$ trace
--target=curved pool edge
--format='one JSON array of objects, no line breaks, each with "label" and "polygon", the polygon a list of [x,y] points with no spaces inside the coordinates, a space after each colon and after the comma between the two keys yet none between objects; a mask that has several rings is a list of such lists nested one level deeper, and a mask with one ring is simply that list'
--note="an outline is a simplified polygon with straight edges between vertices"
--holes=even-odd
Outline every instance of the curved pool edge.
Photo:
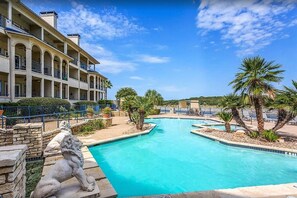
[{"label": "curved pool edge", "polygon": [[293,149],[283,148],[277,147],[273,147],[262,145],[250,144],[246,143],[236,142],[231,141],[216,137],[211,135],[207,135],[203,133],[201,133],[197,130],[191,130],[191,133],[194,134],[198,135],[205,138],[215,141],[217,141],[223,144],[236,147],[246,148],[250,149],[259,150],[270,152],[285,154],[286,155],[297,156],[297,150]]},{"label": "curved pool edge", "polygon": [[125,139],[132,138],[137,136],[146,135],[150,133],[156,126],[156,124],[154,124],[150,123],[150,128],[142,132],[130,134],[120,136],[106,139],[104,140],[100,140],[90,143],[86,143],[83,145],[89,147],[98,145],[112,142]]},{"label": "curved pool edge", "polygon": [[282,198],[294,197],[297,196],[297,183],[285,183],[287,184],[267,185],[243,187],[224,189],[219,189],[207,191],[199,191],[189,192],[174,194],[165,194],[149,196],[140,196],[145,198],[152,197],[156,198],[157,196],[158,198],[165,197],[175,198],[186,197],[199,197],[203,198],[218,197],[241,198],[245,197],[254,198],[269,198],[273,197]]}]

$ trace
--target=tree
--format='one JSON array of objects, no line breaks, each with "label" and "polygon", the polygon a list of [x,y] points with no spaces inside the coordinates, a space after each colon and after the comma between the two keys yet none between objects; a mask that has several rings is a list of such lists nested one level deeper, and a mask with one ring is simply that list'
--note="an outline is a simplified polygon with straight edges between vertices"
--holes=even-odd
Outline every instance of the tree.
[{"label": "tree", "polygon": [[119,89],[116,94],[116,96],[115,96],[118,102],[118,106],[120,106],[120,100],[123,99],[124,99],[129,96],[137,96],[137,92],[132,88],[128,87],[124,87],[120,89]]},{"label": "tree", "polygon": [[278,119],[275,126],[271,129],[275,132],[281,128],[290,121],[297,115],[297,83],[296,81],[292,81],[293,86],[294,87],[290,88],[286,86],[285,85],[284,90],[279,91],[279,93],[276,97],[275,101],[270,106],[273,108],[278,110]]},{"label": "tree", "polygon": [[239,113],[239,109],[241,109],[247,106],[244,102],[243,104],[242,98],[234,94],[230,94],[225,96],[220,100],[219,106],[223,107],[225,111],[226,110],[231,110],[232,115],[234,119],[239,125],[247,130],[247,133],[251,133],[252,132],[250,128],[249,129],[241,118]]},{"label": "tree", "polygon": [[280,69],[281,65],[276,64],[272,61],[268,63],[264,58],[258,57],[248,58],[244,59],[240,68],[241,71],[237,73],[235,79],[229,84],[234,86],[233,87],[235,93],[240,93],[241,97],[246,97],[253,106],[255,110],[258,126],[258,130],[261,134],[264,130],[263,108],[264,98],[269,97],[274,98],[276,90],[271,83],[280,82],[282,79],[281,74],[285,71]]},{"label": "tree", "polygon": [[232,113],[224,111],[223,111],[221,112],[220,112],[217,114],[220,119],[224,121],[225,125],[226,132],[231,132],[231,127],[230,122],[231,122],[233,117],[232,114]]},{"label": "tree", "polygon": [[154,105],[162,105],[162,104],[164,100],[161,94],[159,93],[155,90],[150,90],[150,89],[145,93],[145,97],[149,99],[153,104]]},{"label": "tree", "polygon": [[113,86],[110,80],[106,79],[104,82],[104,87],[108,89],[112,88]]},{"label": "tree", "polygon": [[136,110],[137,111],[134,111],[132,115],[134,122],[135,120],[136,127],[138,130],[142,130],[143,128],[144,120],[147,115],[153,107],[153,103],[148,99],[150,98],[137,96],[134,99],[134,100],[133,104]]}]

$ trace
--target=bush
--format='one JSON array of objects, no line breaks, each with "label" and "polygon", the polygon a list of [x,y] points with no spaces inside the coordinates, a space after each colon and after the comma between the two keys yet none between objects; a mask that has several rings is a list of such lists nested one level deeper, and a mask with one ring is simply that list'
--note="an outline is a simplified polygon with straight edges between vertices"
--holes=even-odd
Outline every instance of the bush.
[{"label": "bush", "polygon": [[266,130],[263,132],[263,136],[262,134],[263,138],[264,138],[268,141],[271,142],[275,142],[279,137],[274,131],[270,130]]},{"label": "bush", "polygon": [[79,134],[77,135],[87,135],[92,134],[97,130],[103,129],[104,127],[104,125],[101,119],[97,119],[93,120],[89,120],[88,123],[84,124],[79,130]]},{"label": "bush", "polygon": [[94,113],[94,109],[93,108],[89,106],[86,111],[87,111],[88,114],[93,115]]},{"label": "bush", "polygon": [[79,101],[81,102],[77,102],[73,104],[80,106],[81,105],[91,106],[95,106],[98,104],[96,102],[90,101]]},{"label": "bush", "polygon": [[113,101],[111,100],[99,100],[98,103],[100,105],[110,105],[110,107],[113,103]]},{"label": "bush", "polygon": [[105,114],[110,114],[111,112],[111,108],[109,107],[104,107],[106,108],[102,109],[102,113]]},{"label": "bush", "polygon": [[71,106],[69,102],[65,100],[56,98],[51,98],[36,97],[32,98],[28,98],[22,99],[17,102],[20,107],[22,116],[33,115],[45,114],[49,114],[61,112],[61,110],[65,111],[69,111]]},{"label": "bush", "polygon": [[254,131],[250,133],[249,136],[250,137],[254,139],[258,138],[259,137],[259,133],[256,131]]},{"label": "bush", "polygon": [[160,113],[160,109],[152,109],[149,113],[149,115],[159,115]]}]

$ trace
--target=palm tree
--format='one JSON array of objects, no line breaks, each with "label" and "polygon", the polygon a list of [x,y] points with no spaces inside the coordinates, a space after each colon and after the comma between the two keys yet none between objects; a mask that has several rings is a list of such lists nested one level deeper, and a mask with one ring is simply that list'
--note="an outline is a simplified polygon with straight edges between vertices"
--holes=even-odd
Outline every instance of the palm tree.
[{"label": "palm tree", "polygon": [[251,104],[254,106],[258,125],[258,130],[260,134],[264,131],[263,106],[264,98],[267,97],[274,98],[276,90],[272,85],[272,83],[279,82],[282,80],[281,74],[285,71],[280,69],[281,65],[276,64],[272,61],[268,62],[263,58],[258,56],[251,58],[245,58],[242,63],[240,69],[241,71],[236,74],[236,78],[230,83],[233,87],[235,93],[239,93],[243,97],[247,96]]},{"label": "palm tree", "polygon": [[276,125],[271,129],[275,132],[281,128],[290,121],[297,115],[297,82],[292,80],[293,88],[290,88],[286,86],[285,85],[284,90],[280,91],[276,98],[274,102],[271,106],[274,108],[278,110],[278,119]]},{"label": "palm tree", "polygon": [[162,105],[162,104],[164,100],[161,94],[159,93],[155,90],[150,90],[150,89],[145,93],[145,97],[149,98],[153,104],[154,105]]},{"label": "palm tree", "polygon": [[247,106],[247,104],[243,103],[242,98],[234,94],[231,94],[224,96],[218,105],[224,108],[224,110],[231,110],[232,115],[235,121],[242,127],[246,129],[247,133],[251,133],[252,132],[250,128],[248,128],[240,116],[239,111],[239,109],[241,109]]},{"label": "palm tree", "polygon": [[231,122],[233,117],[232,114],[232,113],[224,111],[223,111],[221,112],[220,112],[217,114],[219,118],[225,122],[225,126],[226,132],[231,132],[231,127],[230,122]]},{"label": "palm tree", "polygon": [[117,91],[116,96],[115,96],[118,102],[118,106],[120,107],[120,103],[121,99],[124,99],[129,96],[137,96],[137,92],[132,88],[128,87],[125,87],[121,88]]},{"label": "palm tree", "polygon": [[132,115],[132,116],[136,123],[135,122],[137,130],[141,130],[143,129],[144,119],[149,111],[153,108],[153,103],[148,99],[150,98],[137,96],[134,99],[133,106],[137,109]]}]

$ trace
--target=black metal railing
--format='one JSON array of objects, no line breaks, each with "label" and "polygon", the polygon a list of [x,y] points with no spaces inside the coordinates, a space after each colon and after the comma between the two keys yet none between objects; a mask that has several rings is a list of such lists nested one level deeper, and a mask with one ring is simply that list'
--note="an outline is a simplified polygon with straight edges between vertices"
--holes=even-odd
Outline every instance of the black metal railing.
[{"label": "black metal railing", "polygon": [[55,68],[54,73],[54,77],[56,78],[60,78],[60,70],[56,70]]},{"label": "black metal railing", "polygon": [[68,74],[67,73],[63,73],[62,71],[62,80],[66,80],[67,82],[68,78]]},{"label": "black metal railing", "polygon": [[32,71],[39,73],[41,73],[41,63],[37,61],[32,60]]},{"label": "black metal railing", "polygon": [[82,62],[80,62],[80,67],[83,69],[87,70],[87,64]]},{"label": "black metal railing", "polygon": [[73,57],[72,56],[73,60],[69,62],[73,63],[75,65],[79,64],[78,63],[78,59]]},{"label": "black metal railing", "polygon": [[45,66],[44,69],[44,74],[50,76],[52,76],[52,68],[49,66]]}]

